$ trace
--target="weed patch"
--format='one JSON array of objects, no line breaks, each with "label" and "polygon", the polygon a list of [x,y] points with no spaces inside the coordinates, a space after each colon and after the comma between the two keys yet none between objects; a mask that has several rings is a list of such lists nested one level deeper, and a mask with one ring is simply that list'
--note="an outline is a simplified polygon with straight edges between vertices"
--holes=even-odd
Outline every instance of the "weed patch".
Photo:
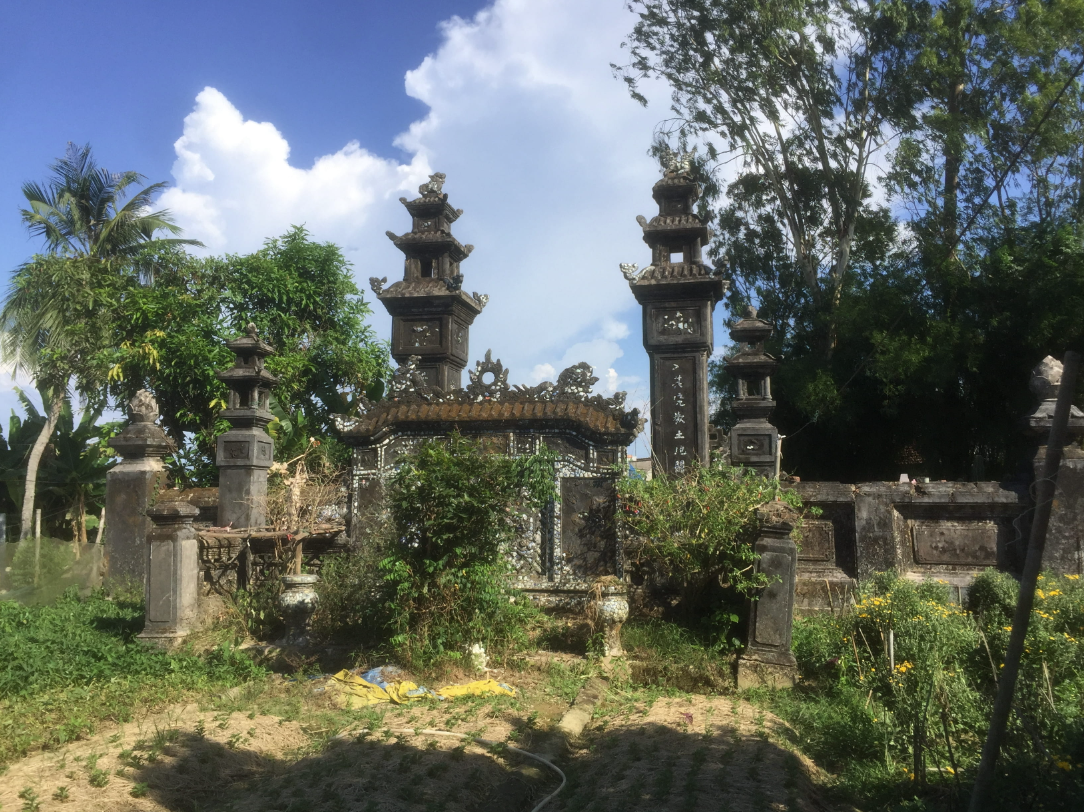
[{"label": "weed patch", "polygon": [[143,628],[142,605],[131,598],[109,599],[100,591],[83,600],[70,590],[51,605],[28,607],[11,602],[0,603],[0,763],[5,763],[36,747],[60,745],[85,736],[104,720],[123,722],[130,719],[135,710],[177,701],[187,694],[233,686],[249,680],[262,678],[265,672],[237,650],[225,644],[200,655],[187,651],[169,653],[143,645],[135,636]]}]

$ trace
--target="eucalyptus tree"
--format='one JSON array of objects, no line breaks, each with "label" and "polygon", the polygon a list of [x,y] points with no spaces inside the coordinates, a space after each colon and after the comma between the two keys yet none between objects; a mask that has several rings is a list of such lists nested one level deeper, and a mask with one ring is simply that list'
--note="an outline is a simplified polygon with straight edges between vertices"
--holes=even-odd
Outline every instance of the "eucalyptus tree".
[{"label": "eucalyptus tree", "polygon": [[626,43],[632,59],[625,66],[612,65],[638,101],[647,104],[640,82],[659,78],[669,84],[673,117],[659,125],[662,136],[675,136],[682,144],[703,143],[713,166],[738,161],[738,182],[750,195],[756,210],[768,213],[783,225],[777,234],[819,318],[823,352],[830,357],[835,341],[835,311],[838,307],[863,219],[871,217],[869,176],[876,156],[910,115],[916,100],[909,77],[910,62],[900,56],[913,48],[910,11],[904,3],[869,0],[632,0],[627,7],[640,16]]},{"label": "eucalyptus tree", "polygon": [[[31,235],[43,239],[46,253],[37,255],[15,271],[0,312],[0,349],[15,371],[30,374],[39,390],[49,394],[50,406],[45,424],[29,453],[21,516],[21,538],[31,533],[37,474],[41,456],[61,414],[73,380],[76,391],[91,403],[103,400],[107,371],[100,358],[113,339],[111,320],[119,305],[122,289],[130,283],[129,261],[142,247],[157,242],[199,244],[176,238],[180,231],[167,211],[152,211],[153,198],[164,184],[132,189],[143,177],[135,172],[113,173],[95,164],[89,145],[80,148],[70,143],[65,155],[53,164],[51,176],[43,184],[27,183],[22,189],[28,205],[20,214]],[[161,239],[157,235],[162,231],[174,236]]]}]

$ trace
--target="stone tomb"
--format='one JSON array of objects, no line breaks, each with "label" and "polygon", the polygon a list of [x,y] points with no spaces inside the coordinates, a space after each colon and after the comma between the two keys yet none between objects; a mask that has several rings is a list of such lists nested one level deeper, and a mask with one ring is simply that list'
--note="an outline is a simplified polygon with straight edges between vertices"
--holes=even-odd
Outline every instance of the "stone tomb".
[{"label": "stone tomb", "polygon": [[335,419],[343,441],[354,448],[351,478],[351,536],[360,542],[364,518],[379,500],[384,481],[394,472],[399,457],[416,449],[425,440],[447,436],[453,431],[482,442],[495,451],[515,456],[536,453],[542,442],[560,456],[556,473],[560,503],[546,507],[539,515],[522,515],[519,536],[508,551],[515,568],[517,585],[539,602],[550,606],[581,600],[592,580],[603,575],[622,575],[622,560],[615,520],[616,496],[614,484],[626,463],[626,449],[644,425],[637,410],[624,410],[624,392],[607,399],[589,392],[597,380],[584,362],[562,371],[556,384],[547,381],[533,387],[508,386],[508,371],[487,352],[485,361],[478,362],[466,388],[446,391],[428,385],[428,377],[418,369],[420,359],[413,357],[398,368],[386,399],[374,405],[365,403],[360,417]]}]

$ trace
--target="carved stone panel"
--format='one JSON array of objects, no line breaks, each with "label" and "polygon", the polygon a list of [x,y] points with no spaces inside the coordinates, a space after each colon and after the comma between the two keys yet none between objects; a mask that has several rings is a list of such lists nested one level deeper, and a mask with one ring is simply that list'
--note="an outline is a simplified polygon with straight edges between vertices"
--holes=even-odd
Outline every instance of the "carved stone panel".
[{"label": "carved stone panel", "polygon": [[230,441],[222,443],[225,457],[230,460],[247,460],[249,456],[250,442],[246,441]]},{"label": "carved stone panel", "polygon": [[693,300],[686,302],[667,302],[644,306],[644,331],[645,347],[649,349],[682,346],[711,347],[711,308],[706,300]]},{"label": "carved stone panel", "polygon": [[835,529],[832,521],[807,519],[801,529],[801,548],[798,554],[799,559],[803,561],[833,563],[835,558]]},{"label": "carved stone panel", "polygon": [[656,308],[653,313],[653,325],[656,336],[665,338],[687,336],[699,336],[701,332],[700,327],[700,315],[697,309],[691,308]]},{"label": "carved stone panel", "polygon": [[379,464],[378,455],[378,449],[374,448],[358,449],[354,451],[354,461],[355,469],[366,472],[372,472],[377,470]]},{"label": "carved stone panel", "polygon": [[404,348],[412,351],[416,350],[437,349],[441,348],[441,319],[411,320],[402,320],[403,344]]},{"label": "carved stone panel", "polygon": [[683,475],[699,458],[699,446],[698,403],[704,382],[700,380],[700,359],[696,356],[659,356],[654,359],[653,413],[652,450],[657,461],[668,474]]},{"label": "carved stone panel", "polygon": [[469,350],[469,335],[467,326],[461,322],[453,320],[451,327],[451,338],[449,350],[452,357],[462,361],[464,365],[467,363]]},{"label": "carved stone panel", "polygon": [[791,587],[790,578],[790,559],[782,553],[764,552],[757,568],[771,578],[772,582],[760,595],[756,611],[755,642],[767,646],[781,646],[786,644],[790,618],[791,599],[788,593]]},{"label": "carved stone panel", "polygon": [[959,565],[978,567],[996,565],[998,540],[1000,529],[998,523],[992,520],[966,521],[937,520],[933,521],[915,521],[912,529],[915,563],[922,564]]},{"label": "carved stone panel", "polygon": [[615,499],[613,481],[607,478],[588,478],[566,477],[561,479],[561,550],[565,564],[577,580],[588,580],[605,575],[613,575],[616,571],[616,531],[614,519]]}]

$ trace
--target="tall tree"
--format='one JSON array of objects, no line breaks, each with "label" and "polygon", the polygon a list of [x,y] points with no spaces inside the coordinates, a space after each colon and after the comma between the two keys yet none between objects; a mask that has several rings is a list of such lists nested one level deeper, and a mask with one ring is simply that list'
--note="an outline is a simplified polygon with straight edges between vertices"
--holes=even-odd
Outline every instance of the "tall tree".
[{"label": "tall tree", "polygon": [[786,249],[818,316],[824,355],[830,356],[835,343],[835,318],[862,218],[868,214],[868,177],[875,154],[884,148],[899,122],[909,117],[915,102],[907,76],[910,62],[899,55],[912,47],[907,6],[875,0],[765,0],[633,0],[628,7],[640,16],[627,42],[632,58],[627,66],[613,66],[639,102],[647,104],[638,83],[646,78],[660,78],[670,86],[673,118],[660,127],[683,143],[703,142],[711,161],[741,161],[741,182],[756,188],[760,208],[778,217]]},{"label": "tall tree", "polygon": [[366,320],[370,310],[352,279],[350,266],[336,245],[314,241],[303,227],[294,227],[252,254],[196,259],[172,248],[149,250],[135,260],[141,278],[155,280],[128,290],[120,307],[111,372],[111,393],[120,401],[143,387],[155,392],[164,425],[182,450],[173,473],[191,483],[208,484],[216,474],[213,464],[214,439],[223,428],[217,414],[224,404],[225,389],[214,373],[234,362],[224,343],[240,334],[248,322],[255,323],[261,336],[277,349],[266,365],[279,379],[272,393],[281,431],[276,453],[304,448],[310,435],[324,440],[323,450],[333,451],[331,414],[352,412],[355,392],[378,398],[388,371],[388,347],[377,339]]},{"label": "tall tree", "polygon": [[[66,155],[53,164],[51,176],[44,185],[29,183],[22,188],[30,208],[22,210],[22,220],[32,235],[44,238],[47,253],[36,256],[15,272],[0,312],[0,349],[17,370],[29,373],[42,393],[49,393],[50,406],[45,424],[29,453],[21,517],[21,538],[31,533],[37,474],[41,456],[61,414],[73,378],[76,390],[90,401],[101,400],[105,375],[100,356],[112,340],[110,323],[126,281],[125,262],[147,244],[154,243],[158,232],[180,233],[167,211],[150,211],[153,197],[163,184],[155,184],[126,197],[141,177],[135,172],[112,173],[96,165],[89,146],[78,148],[69,143]],[[194,241],[167,239],[172,243]]]},{"label": "tall tree", "polygon": [[199,241],[158,237],[160,232],[178,236],[182,230],[174,222],[168,210],[152,211],[154,197],[168,185],[162,181],[130,193],[130,188],[146,179],[135,171],[115,173],[95,164],[89,144],[79,147],[69,142],[64,156],[52,165],[52,176],[43,185],[29,181],[21,188],[29,207],[20,211],[22,219],[32,236],[44,238],[46,252],[68,256],[77,256],[108,260],[134,256],[146,243],[189,245],[200,245]]}]

